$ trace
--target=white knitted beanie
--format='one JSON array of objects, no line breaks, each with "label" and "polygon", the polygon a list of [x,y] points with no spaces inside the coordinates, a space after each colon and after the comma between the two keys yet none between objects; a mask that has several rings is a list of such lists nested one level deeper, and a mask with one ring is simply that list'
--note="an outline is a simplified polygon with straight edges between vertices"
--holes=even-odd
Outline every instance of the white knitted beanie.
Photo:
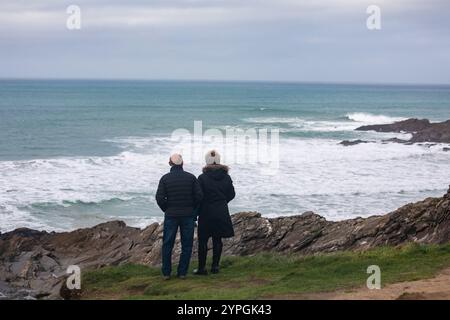
[{"label": "white knitted beanie", "polygon": [[211,150],[207,152],[205,156],[205,161],[207,165],[218,164],[220,164],[220,155],[217,151],[213,150]]}]

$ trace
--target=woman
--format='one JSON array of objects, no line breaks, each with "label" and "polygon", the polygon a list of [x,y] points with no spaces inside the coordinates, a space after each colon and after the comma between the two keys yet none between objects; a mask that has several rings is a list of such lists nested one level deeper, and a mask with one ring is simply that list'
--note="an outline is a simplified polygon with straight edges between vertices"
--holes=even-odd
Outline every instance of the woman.
[{"label": "woman", "polygon": [[234,231],[228,208],[228,204],[235,196],[235,192],[232,180],[228,173],[229,167],[220,164],[220,154],[214,150],[210,150],[205,156],[206,165],[203,169],[203,173],[198,178],[199,182],[204,194],[204,197],[199,211],[198,228],[198,250],[199,266],[197,270],[194,270],[194,274],[201,275],[207,275],[206,262],[208,247],[208,240],[212,237],[213,247],[213,257],[211,273],[219,273],[219,264],[222,251],[222,238],[234,237]]}]

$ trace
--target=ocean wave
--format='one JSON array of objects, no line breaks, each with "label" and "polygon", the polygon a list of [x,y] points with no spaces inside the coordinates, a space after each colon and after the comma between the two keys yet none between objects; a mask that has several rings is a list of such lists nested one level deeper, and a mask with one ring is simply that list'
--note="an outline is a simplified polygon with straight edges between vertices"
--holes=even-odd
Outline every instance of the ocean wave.
[{"label": "ocean wave", "polygon": [[[5,203],[0,200],[3,204],[0,205],[0,232],[10,231],[16,228],[23,227],[40,230],[58,230],[50,225],[45,223],[43,220],[31,215],[29,211],[22,209],[16,204],[11,204]],[[60,228],[58,231],[62,231]]]},{"label": "ocean wave", "polygon": [[242,120],[247,123],[266,125],[276,127],[281,125],[280,132],[330,132],[353,131],[357,126],[354,122],[350,122],[347,120],[343,121],[323,120],[307,120],[302,118],[294,117],[289,118],[266,117],[262,117],[258,118],[249,118]]},{"label": "ocean wave", "polygon": [[[346,215],[354,213],[355,203],[373,213],[373,208],[394,208],[408,201],[422,199],[423,189],[437,190],[449,184],[450,174],[448,167],[448,155],[439,144],[431,147],[416,145],[370,143],[344,148],[332,139],[302,139],[287,137],[280,139],[280,169],[276,175],[270,176],[263,174],[264,165],[240,164],[230,163],[238,197],[231,204],[231,211],[244,210],[258,210],[264,213],[276,210],[281,214],[290,213],[300,213],[297,209],[314,210],[328,217],[332,217],[337,207]],[[160,176],[168,171],[167,159],[172,143],[170,136],[166,139],[142,138],[127,137],[128,146],[139,145],[139,151],[125,151],[115,156],[106,157],[62,158],[10,161],[0,161],[0,230],[4,231],[23,226],[56,230],[92,225],[119,216],[161,217],[161,212],[153,199]],[[200,162],[186,161],[186,170],[199,175],[204,160]],[[295,195],[288,201],[278,201],[274,195],[274,185],[281,194],[289,193]],[[401,189],[409,192],[398,198],[387,197],[382,191],[395,195]],[[312,194],[328,194],[328,200],[317,199]],[[373,193],[374,197],[363,197],[357,193]],[[238,154],[245,153],[245,146],[240,145]],[[124,221],[131,224],[137,222],[131,218]],[[336,195],[337,190],[347,196]],[[429,195],[439,195],[433,191]],[[199,157],[203,159],[203,151]]]},{"label": "ocean wave", "polygon": [[32,203],[29,207],[37,209],[59,208],[80,207],[104,206],[124,203],[124,202],[133,200],[133,198],[124,199],[115,197],[113,198],[96,201],[71,200],[60,200],[57,202],[44,202]]},{"label": "ocean wave", "polygon": [[252,117],[254,118],[249,118],[243,119],[243,121],[248,123],[267,124],[283,124],[301,123],[305,122],[305,120],[301,118],[297,117]]},{"label": "ocean wave", "polygon": [[377,115],[369,113],[357,112],[355,113],[348,113],[346,116],[347,119],[352,121],[359,122],[366,124],[384,124],[391,123],[407,119],[405,118],[399,117],[395,117],[383,115]]}]

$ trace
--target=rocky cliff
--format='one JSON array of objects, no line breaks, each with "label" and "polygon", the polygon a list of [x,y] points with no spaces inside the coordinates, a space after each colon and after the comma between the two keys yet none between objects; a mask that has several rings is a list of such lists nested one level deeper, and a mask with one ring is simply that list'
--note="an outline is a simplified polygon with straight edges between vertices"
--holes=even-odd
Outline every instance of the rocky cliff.
[{"label": "rocky cliff", "polygon": [[[404,206],[386,215],[332,222],[312,212],[307,212],[297,216],[273,218],[265,218],[255,212],[244,212],[236,214],[232,217],[236,233],[235,237],[224,242],[224,255],[249,255],[264,251],[288,253],[309,254],[332,252],[344,250],[363,250],[382,245],[398,245],[410,242],[425,243],[444,243],[450,241],[450,189],[442,198],[428,198],[422,201]],[[112,221],[89,228],[61,233],[19,229],[0,235],[0,297],[19,298],[58,298],[65,293],[61,288],[65,280],[66,270],[69,265],[77,265],[83,270],[110,265],[116,265],[128,262],[155,265],[160,264],[160,253],[162,238],[162,225],[155,223],[142,230],[126,226],[122,221]],[[178,243],[174,254],[180,253]]]}]

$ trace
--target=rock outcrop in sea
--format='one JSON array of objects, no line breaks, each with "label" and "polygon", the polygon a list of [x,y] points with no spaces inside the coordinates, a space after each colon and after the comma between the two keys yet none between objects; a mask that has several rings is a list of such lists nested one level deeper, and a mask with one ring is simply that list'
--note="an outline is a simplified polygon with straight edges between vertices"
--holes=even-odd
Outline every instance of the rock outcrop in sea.
[{"label": "rock outcrop in sea", "polygon": [[358,139],[356,140],[344,140],[338,143],[341,145],[346,146],[351,146],[364,143],[371,143],[368,141]]},{"label": "rock outcrop in sea", "polygon": [[[411,242],[427,244],[442,244],[450,241],[450,190],[441,198],[428,198],[419,202],[408,204],[386,215],[352,219],[334,222],[312,212],[307,212],[296,216],[272,218],[266,218],[255,212],[242,212],[232,216],[236,237],[224,241],[224,255],[250,255],[262,252],[296,253],[305,255],[350,250],[364,250],[378,246],[407,244]],[[0,298],[55,298],[68,297],[65,288],[66,271],[69,265],[77,265],[83,270],[127,263],[135,263],[157,266],[160,262],[162,235],[162,226],[156,222],[143,229],[133,228],[120,221],[112,221],[89,228],[60,233],[39,231],[22,228],[0,235]],[[179,242],[175,249],[175,255],[179,255]]]},{"label": "rock outcrop in sea", "polygon": [[391,124],[369,125],[359,127],[355,130],[364,131],[368,131],[372,130],[378,132],[398,132],[411,133],[413,137],[407,141],[399,140],[394,142],[407,142],[411,143],[424,142],[450,143],[450,120],[438,123],[432,123],[427,119],[416,119],[412,118],[403,121],[395,122]]}]

